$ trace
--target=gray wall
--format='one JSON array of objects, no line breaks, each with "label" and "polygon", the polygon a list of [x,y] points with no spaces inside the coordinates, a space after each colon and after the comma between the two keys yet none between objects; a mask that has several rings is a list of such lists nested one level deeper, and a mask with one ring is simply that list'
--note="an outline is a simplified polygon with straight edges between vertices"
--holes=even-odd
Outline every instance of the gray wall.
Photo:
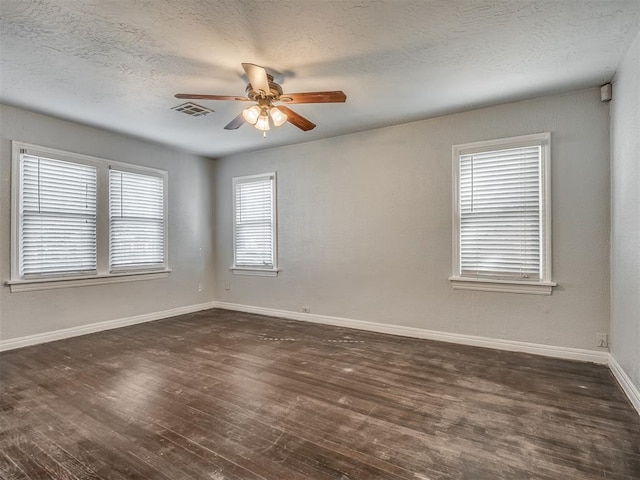
[{"label": "gray wall", "polygon": [[168,278],[104,285],[30,292],[12,293],[4,284],[0,290],[0,339],[4,340],[97,322],[162,311],[174,308],[210,302],[214,295],[213,246],[213,201],[211,188],[213,169],[213,161],[117,134],[5,106],[0,106],[0,277],[4,283],[10,276],[10,196],[11,140],[15,140],[113,160],[165,169],[169,172],[169,265],[173,271]]},{"label": "gray wall", "polygon": [[612,192],[611,201],[611,353],[632,381],[636,388],[640,389],[640,33],[630,48],[619,68],[614,81],[611,121]]},{"label": "gray wall", "polygon": [[[598,89],[588,89],[319,141],[216,159],[216,300],[299,312],[302,306],[309,306],[312,313],[448,332],[595,350],[596,332],[609,332],[609,105],[600,102]],[[451,146],[455,144],[542,132],[552,132],[553,256],[554,279],[560,284],[551,296],[452,290],[448,279],[451,273],[452,183]],[[277,278],[235,276],[229,270],[232,259],[231,177],[276,170],[278,175],[279,254],[282,271]],[[231,290],[224,290],[225,281],[230,282]]]}]

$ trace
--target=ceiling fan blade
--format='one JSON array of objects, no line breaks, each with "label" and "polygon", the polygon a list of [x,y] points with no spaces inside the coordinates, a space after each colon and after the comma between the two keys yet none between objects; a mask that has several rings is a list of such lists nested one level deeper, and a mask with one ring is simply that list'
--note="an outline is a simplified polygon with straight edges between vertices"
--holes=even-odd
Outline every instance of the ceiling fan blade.
[{"label": "ceiling fan blade", "polygon": [[175,97],[181,99],[192,99],[215,100],[221,100],[242,101],[250,101],[250,99],[246,97],[234,96],[215,95],[201,94],[176,94]]},{"label": "ceiling fan blade", "polygon": [[287,121],[292,124],[304,131],[309,131],[316,127],[316,125],[304,117],[285,106],[281,105],[277,108],[287,115]]},{"label": "ceiling fan blade", "polygon": [[299,93],[283,94],[278,101],[291,104],[308,103],[341,103],[346,101],[346,94],[341,91],[325,91],[323,92],[311,92]]},{"label": "ceiling fan blade", "polygon": [[242,66],[246,74],[253,89],[257,92],[262,91],[265,95],[270,93],[269,79],[268,81],[266,70],[264,68],[254,64],[248,63],[242,63]]},{"label": "ceiling fan blade", "polygon": [[242,112],[238,115],[230,122],[224,127],[224,129],[229,130],[233,130],[237,129],[245,123],[245,118],[244,120],[243,112]]}]

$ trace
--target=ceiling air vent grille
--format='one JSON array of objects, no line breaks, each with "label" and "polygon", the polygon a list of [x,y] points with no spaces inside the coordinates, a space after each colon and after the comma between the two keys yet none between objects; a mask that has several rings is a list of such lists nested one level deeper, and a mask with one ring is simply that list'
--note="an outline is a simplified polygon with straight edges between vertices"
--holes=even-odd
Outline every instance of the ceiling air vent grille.
[{"label": "ceiling air vent grille", "polygon": [[213,110],[208,108],[191,102],[188,102],[174,107],[171,109],[173,110],[184,113],[188,115],[196,117],[200,116],[204,116],[210,113],[213,113]]}]

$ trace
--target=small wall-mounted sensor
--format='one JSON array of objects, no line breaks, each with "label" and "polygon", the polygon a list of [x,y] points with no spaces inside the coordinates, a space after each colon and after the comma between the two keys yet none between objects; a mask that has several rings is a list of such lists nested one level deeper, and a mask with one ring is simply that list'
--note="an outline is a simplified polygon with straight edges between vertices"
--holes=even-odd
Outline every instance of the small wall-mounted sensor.
[{"label": "small wall-mounted sensor", "polygon": [[612,86],[611,82],[601,86],[600,91],[601,97],[601,101],[606,102],[608,102],[612,100]]}]

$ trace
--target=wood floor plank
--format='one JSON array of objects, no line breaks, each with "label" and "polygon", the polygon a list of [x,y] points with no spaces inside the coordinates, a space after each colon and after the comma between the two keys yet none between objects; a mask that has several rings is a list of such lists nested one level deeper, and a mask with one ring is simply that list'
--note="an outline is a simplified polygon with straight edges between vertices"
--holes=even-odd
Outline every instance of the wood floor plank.
[{"label": "wood floor plank", "polygon": [[6,446],[3,452],[20,470],[26,474],[27,478],[40,479],[44,480],[47,479],[56,480],[56,477],[52,475],[48,470],[37,462],[35,458],[32,457],[21,448],[26,443],[24,439],[20,439],[20,444]]},{"label": "wood floor plank", "polygon": [[292,480],[430,479],[640,480],[640,419],[605,366],[303,323],[223,310],[210,310],[0,354],[0,473],[8,479],[41,478],[112,480],[135,479]]},{"label": "wood floor plank", "polygon": [[0,478],[6,479],[19,480],[24,480],[29,478],[19,466],[1,451],[0,452]]}]

